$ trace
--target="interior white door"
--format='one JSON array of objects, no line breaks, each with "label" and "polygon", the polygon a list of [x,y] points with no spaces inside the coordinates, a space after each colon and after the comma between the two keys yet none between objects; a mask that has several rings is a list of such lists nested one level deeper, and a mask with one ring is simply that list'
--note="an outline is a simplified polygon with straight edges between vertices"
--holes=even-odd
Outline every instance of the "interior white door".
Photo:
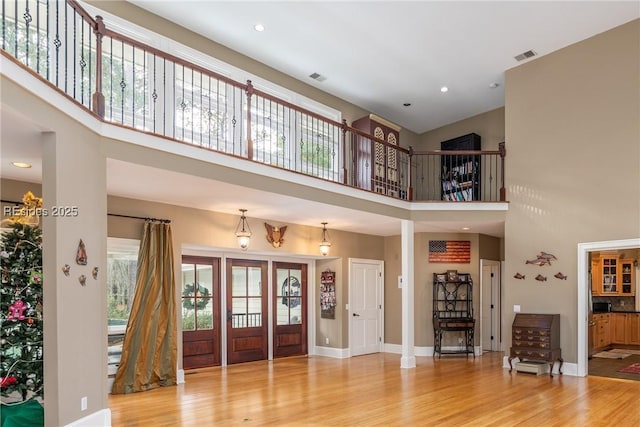
[{"label": "interior white door", "polygon": [[500,287],[500,261],[494,261],[482,260],[482,272],[481,289],[482,295],[481,318],[482,351],[499,351],[499,345],[500,341],[498,324],[500,304],[499,305]]},{"label": "interior white door", "polygon": [[381,347],[382,335],[382,261],[354,260],[350,262],[350,297],[349,301],[350,333],[349,339],[350,345],[350,352],[352,356],[379,352]]}]

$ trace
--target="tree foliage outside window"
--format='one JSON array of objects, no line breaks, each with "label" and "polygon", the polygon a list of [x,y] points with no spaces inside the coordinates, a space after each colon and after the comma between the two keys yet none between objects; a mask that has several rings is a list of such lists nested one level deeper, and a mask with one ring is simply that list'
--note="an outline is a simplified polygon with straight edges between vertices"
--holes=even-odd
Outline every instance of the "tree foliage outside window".
[{"label": "tree foliage outside window", "polygon": [[106,276],[107,284],[108,310],[108,321],[110,326],[126,325],[130,314],[135,289],[137,265],[137,256],[138,248],[135,243],[123,242],[119,239],[110,239],[108,240],[107,259],[107,272]]}]

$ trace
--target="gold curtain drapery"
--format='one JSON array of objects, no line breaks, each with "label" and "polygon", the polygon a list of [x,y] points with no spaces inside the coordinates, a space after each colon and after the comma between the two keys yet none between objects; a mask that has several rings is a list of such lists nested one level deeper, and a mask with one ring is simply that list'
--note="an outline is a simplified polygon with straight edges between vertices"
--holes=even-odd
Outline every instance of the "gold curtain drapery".
[{"label": "gold curtain drapery", "polygon": [[171,228],[169,224],[146,222],[144,226],[144,233],[139,252],[135,291],[131,311],[124,338],[121,361],[116,374],[111,393],[121,394],[148,390],[162,386],[176,385],[177,354],[175,284]]}]

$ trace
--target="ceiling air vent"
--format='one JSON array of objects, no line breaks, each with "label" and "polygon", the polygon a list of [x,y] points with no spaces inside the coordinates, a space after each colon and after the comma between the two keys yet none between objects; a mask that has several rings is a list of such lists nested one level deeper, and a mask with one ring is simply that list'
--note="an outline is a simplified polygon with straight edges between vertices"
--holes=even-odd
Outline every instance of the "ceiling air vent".
[{"label": "ceiling air vent", "polygon": [[536,56],[537,54],[536,52],[532,50],[528,50],[528,51],[522,53],[514,57],[518,61],[522,61],[529,58]]},{"label": "ceiling air vent", "polygon": [[322,82],[326,80],[326,77],[316,72],[313,73],[309,75],[309,77],[317,81]]}]

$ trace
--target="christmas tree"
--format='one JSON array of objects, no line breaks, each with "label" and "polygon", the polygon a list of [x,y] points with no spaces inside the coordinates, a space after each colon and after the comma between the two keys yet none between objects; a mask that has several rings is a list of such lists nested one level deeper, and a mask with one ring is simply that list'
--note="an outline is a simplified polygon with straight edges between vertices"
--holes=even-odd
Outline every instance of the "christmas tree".
[{"label": "christmas tree", "polygon": [[43,285],[42,266],[42,232],[38,225],[38,215],[41,211],[42,201],[30,192],[23,197],[23,206],[17,210],[16,215],[2,223],[3,230],[0,246],[1,298],[0,313],[1,328],[0,349],[0,391],[3,403],[11,403],[35,399],[41,400],[43,396],[43,331],[42,308]]}]

